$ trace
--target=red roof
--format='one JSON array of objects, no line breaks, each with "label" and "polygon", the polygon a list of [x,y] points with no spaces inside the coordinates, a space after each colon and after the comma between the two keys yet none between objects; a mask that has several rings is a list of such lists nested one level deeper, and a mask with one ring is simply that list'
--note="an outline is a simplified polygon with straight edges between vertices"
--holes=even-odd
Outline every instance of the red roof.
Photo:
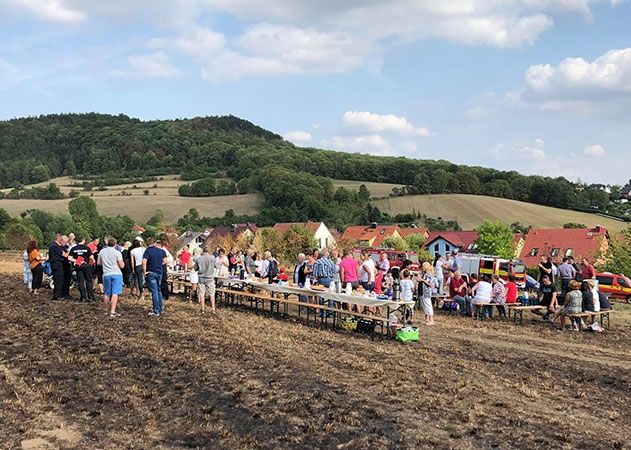
[{"label": "red roof", "polygon": [[405,238],[406,237],[413,234],[420,234],[425,236],[429,235],[429,231],[427,227],[409,227],[405,228],[399,228],[399,232],[401,236]]},{"label": "red roof", "polygon": [[464,251],[468,250],[477,239],[479,234],[475,231],[437,231],[430,233],[425,242],[424,247],[429,248],[430,244],[440,238],[441,238],[450,243],[452,247],[457,247]]},{"label": "red roof", "polygon": [[143,227],[137,224],[135,224],[132,228],[132,230],[136,232],[140,232],[141,233],[147,231]]},{"label": "red roof", "polygon": [[256,225],[248,223],[241,223],[239,224],[234,224],[230,226],[224,226],[216,227],[209,233],[208,238],[211,239],[222,238],[225,236],[230,235],[234,238],[236,238],[249,229],[254,234],[258,229]]},{"label": "red roof", "polygon": [[374,228],[370,226],[350,226],[344,231],[343,238],[354,242],[363,241],[371,241],[374,237],[374,241],[371,247],[376,248],[380,247],[384,239],[393,235],[395,231],[399,231],[398,225],[388,225],[386,226],[377,226]]},{"label": "red roof", "polygon": [[284,235],[292,226],[297,226],[301,228],[306,228],[312,232],[315,233],[323,222],[303,222],[301,223],[276,223],[273,228],[276,233],[280,235]]},{"label": "red roof", "polygon": [[520,257],[529,267],[538,265],[541,256],[551,256],[555,263],[561,262],[564,256],[569,255],[571,249],[571,256],[578,260],[584,257],[593,258],[600,250],[604,239],[608,238],[608,232],[606,228],[598,226],[590,229],[531,229],[525,238],[525,242]]}]

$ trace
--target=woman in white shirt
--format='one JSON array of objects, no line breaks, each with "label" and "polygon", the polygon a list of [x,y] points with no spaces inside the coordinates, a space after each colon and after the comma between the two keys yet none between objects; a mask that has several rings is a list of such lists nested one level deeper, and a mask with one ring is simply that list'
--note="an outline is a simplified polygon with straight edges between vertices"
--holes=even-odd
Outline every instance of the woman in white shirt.
[{"label": "woman in white shirt", "polygon": [[[485,303],[490,303],[491,301],[492,292],[493,288],[490,282],[490,278],[486,273],[481,279],[472,289],[473,298],[471,302],[473,312],[477,310],[473,305]],[[484,316],[487,317],[489,316],[489,307],[485,307],[484,312]]]}]

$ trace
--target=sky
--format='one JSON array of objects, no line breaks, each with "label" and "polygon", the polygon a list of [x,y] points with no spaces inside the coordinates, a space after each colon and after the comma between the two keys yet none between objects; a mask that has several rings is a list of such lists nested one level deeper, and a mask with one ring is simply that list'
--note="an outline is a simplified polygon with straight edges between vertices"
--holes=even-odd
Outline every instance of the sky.
[{"label": "sky", "polygon": [[631,176],[631,0],[107,0],[0,0],[0,119],[68,112],[122,113],[143,119],[162,119],[234,114],[279,134],[296,145],[381,155],[397,155],[423,159],[445,159],[453,162],[607,184],[625,184]]}]

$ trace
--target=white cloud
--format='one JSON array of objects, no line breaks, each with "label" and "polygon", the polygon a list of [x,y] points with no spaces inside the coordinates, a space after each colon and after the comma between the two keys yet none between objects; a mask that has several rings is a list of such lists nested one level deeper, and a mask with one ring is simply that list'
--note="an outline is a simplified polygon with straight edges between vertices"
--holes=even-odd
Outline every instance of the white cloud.
[{"label": "white cloud", "polygon": [[593,144],[595,145],[590,145],[586,147],[585,146],[584,153],[585,155],[595,157],[599,157],[604,156],[605,152],[605,151],[604,147],[598,144]]},{"label": "white cloud", "polygon": [[156,37],[152,38],[145,43],[145,47],[155,50],[164,49],[170,49],[183,52],[203,62],[207,58],[212,56],[219,52],[226,44],[226,39],[224,35],[213,30],[207,27],[194,27],[177,36],[171,37]]},{"label": "white cloud", "polygon": [[631,97],[631,47],[611,50],[591,62],[581,58],[567,58],[557,65],[545,64],[534,65],[529,67],[525,74],[526,88],[521,92],[520,99],[524,101],[537,103],[542,109],[562,109],[566,107],[575,107],[587,108],[590,104],[627,97]]},{"label": "white cloud", "polygon": [[16,65],[0,57],[0,91],[6,90],[11,88],[20,83],[24,78],[21,69]]},{"label": "white cloud", "polygon": [[339,74],[346,73],[360,66],[374,49],[368,44],[343,33],[318,31],[311,29],[303,29],[292,26],[284,26],[261,24],[251,27],[234,42],[234,49],[224,51],[216,57],[209,60],[202,70],[203,77],[213,82],[230,81],[249,76],[264,75],[329,74]]},{"label": "white cloud", "polygon": [[291,131],[284,134],[284,139],[293,143],[297,145],[303,145],[311,141],[312,137],[311,133],[305,131],[299,130]]},{"label": "white cloud", "polygon": [[377,155],[382,155],[386,156],[393,155],[389,141],[378,134],[372,134],[370,135],[366,135],[354,137],[349,137],[335,136],[330,139],[324,140],[320,143],[325,147],[346,151],[366,153]]},{"label": "white cloud", "polygon": [[546,159],[546,155],[544,148],[545,143],[542,139],[538,138],[534,140],[533,144],[525,144],[517,142],[512,144],[501,143],[491,148],[490,153],[496,160],[540,160]]},{"label": "white cloud", "polygon": [[163,51],[158,51],[153,53],[132,55],[128,56],[128,69],[109,72],[109,76],[114,76],[130,78],[175,78],[181,75],[181,70],[172,64],[167,53]]},{"label": "white cloud", "polygon": [[342,120],[347,127],[362,131],[374,133],[386,132],[390,132],[402,135],[412,135],[426,137],[431,135],[430,131],[426,128],[413,126],[404,116],[397,116],[390,114],[384,115],[363,111],[346,111],[343,115]]},{"label": "white cloud", "polygon": [[85,13],[77,9],[74,9],[66,5],[64,1],[60,0],[0,0],[0,5],[5,4],[15,9],[21,9],[32,14],[41,20],[66,23],[76,23],[84,21],[87,17]]}]

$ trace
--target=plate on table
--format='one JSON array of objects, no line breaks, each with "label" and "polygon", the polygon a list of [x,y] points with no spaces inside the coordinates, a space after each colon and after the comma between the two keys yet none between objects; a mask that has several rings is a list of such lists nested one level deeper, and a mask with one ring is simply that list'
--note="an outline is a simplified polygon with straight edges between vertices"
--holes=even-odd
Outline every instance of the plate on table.
[{"label": "plate on table", "polygon": [[322,286],[311,286],[311,290],[323,292],[326,291],[326,288]]}]

